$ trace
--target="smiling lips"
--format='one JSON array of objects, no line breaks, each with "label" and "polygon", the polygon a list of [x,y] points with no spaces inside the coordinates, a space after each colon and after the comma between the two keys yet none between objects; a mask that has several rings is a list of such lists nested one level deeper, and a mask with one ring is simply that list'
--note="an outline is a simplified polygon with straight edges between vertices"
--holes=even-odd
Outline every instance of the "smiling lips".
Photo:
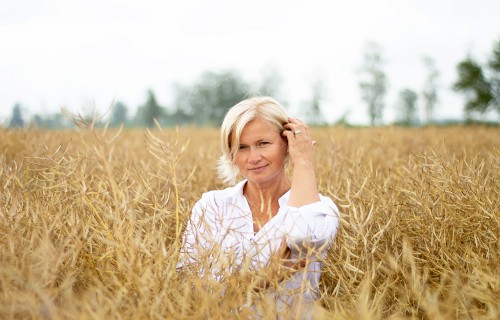
[{"label": "smiling lips", "polygon": [[257,172],[266,167],[268,166],[266,165],[262,166],[261,166],[253,168],[249,168],[248,170],[253,172]]}]

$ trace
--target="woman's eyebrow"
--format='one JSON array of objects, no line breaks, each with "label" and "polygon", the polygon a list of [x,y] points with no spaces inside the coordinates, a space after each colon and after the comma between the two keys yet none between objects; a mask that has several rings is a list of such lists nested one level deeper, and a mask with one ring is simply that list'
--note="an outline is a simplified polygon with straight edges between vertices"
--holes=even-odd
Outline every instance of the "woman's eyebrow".
[{"label": "woman's eyebrow", "polygon": [[254,142],[258,142],[257,143],[262,141],[266,139],[259,139],[257,140],[253,140],[250,142],[244,141],[246,142],[244,142],[240,140],[240,144],[239,142],[240,145],[245,144],[250,144]]},{"label": "woman's eyebrow", "polygon": [[267,138],[262,138],[257,140],[254,142],[259,143],[265,141],[271,141],[271,139]]},{"label": "woman's eyebrow", "polygon": [[244,145],[254,143],[259,143],[265,141],[270,142],[274,140],[271,138],[260,138],[256,140],[251,141],[253,142],[248,142],[246,141],[244,142],[240,140],[239,145]]}]

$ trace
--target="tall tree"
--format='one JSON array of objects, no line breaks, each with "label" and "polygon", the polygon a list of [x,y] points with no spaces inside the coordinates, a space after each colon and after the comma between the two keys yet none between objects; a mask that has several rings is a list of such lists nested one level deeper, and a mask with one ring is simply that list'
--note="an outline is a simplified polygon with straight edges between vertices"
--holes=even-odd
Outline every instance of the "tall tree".
[{"label": "tall tree", "polygon": [[11,119],[9,124],[9,128],[20,128],[24,127],[24,121],[22,115],[21,105],[18,103],[16,103],[13,108],[12,110],[12,114]]},{"label": "tall tree", "polygon": [[466,95],[465,113],[469,117],[472,112],[484,113],[488,108],[493,99],[491,86],[484,74],[482,66],[470,57],[458,64],[457,69],[459,79],[453,85],[454,90],[462,92]]},{"label": "tall tree", "polygon": [[360,83],[360,88],[362,92],[362,98],[367,103],[371,126],[382,123],[384,105],[384,99],[387,88],[387,78],[382,68],[383,64],[383,60],[381,56],[381,47],[375,43],[369,43],[366,48],[364,54],[364,63],[362,67],[362,79]]},{"label": "tall tree", "polygon": [[488,63],[490,74],[490,82],[492,91],[492,95],[494,98],[493,102],[493,106],[500,115],[500,39],[494,45],[492,56]]},{"label": "tall tree", "polygon": [[437,81],[438,81],[439,73],[435,65],[435,61],[430,57],[423,57],[423,61],[427,71],[427,74],[422,93],[423,98],[424,102],[425,118],[426,123],[432,123],[434,120],[434,115],[435,107],[438,101],[438,95],[437,90],[438,86]]},{"label": "tall tree", "polygon": [[418,121],[416,114],[417,109],[416,104],[418,97],[416,93],[412,90],[407,88],[400,91],[399,96],[399,114],[400,112],[399,119],[399,123],[406,125],[415,125]]},{"label": "tall tree", "polygon": [[453,86],[454,90],[464,93],[466,97],[466,102],[464,110],[467,117],[470,117],[472,112],[476,112],[483,114],[491,109],[496,111],[500,115],[500,40],[494,44],[492,55],[485,67],[471,57],[468,57],[457,65],[458,79]]},{"label": "tall tree", "polygon": [[154,92],[150,89],[147,93],[147,100],[144,105],[139,107],[136,114],[135,119],[136,124],[148,127],[154,127],[155,125],[154,120],[160,121],[164,113],[164,109],[159,105],[155,96]]},{"label": "tall tree", "polygon": [[234,71],[225,71],[220,73],[210,72],[203,73],[198,81],[191,87],[176,86],[176,110],[183,110],[185,114],[191,117],[197,125],[220,125],[227,110],[232,106],[245,98],[249,88],[248,84],[244,81],[238,73]]},{"label": "tall tree", "polygon": [[110,126],[113,127],[117,127],[121,125],[122,124],[126,124],[127,120],[127,116],[128,110],[125,104],[119,101],[118,100],[113,107],[110,120]]}]

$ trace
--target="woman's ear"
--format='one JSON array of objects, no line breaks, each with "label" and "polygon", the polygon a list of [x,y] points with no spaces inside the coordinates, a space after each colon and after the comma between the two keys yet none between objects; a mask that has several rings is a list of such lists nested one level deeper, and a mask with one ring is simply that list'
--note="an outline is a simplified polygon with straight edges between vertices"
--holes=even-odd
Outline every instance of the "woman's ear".
[{"label": "woman's ear", "polygon": [[287,137],[282,135],[282,139],[284,143],[286,150],[287,154],[288,152],[288,141]]},{"label": "woman's ear", "polygon": [[286,131],[285,130],[281,131],[281,135],[280,133],[282,139],[285,143],[286,144],[288,145],[288,139],[284,133]]}]

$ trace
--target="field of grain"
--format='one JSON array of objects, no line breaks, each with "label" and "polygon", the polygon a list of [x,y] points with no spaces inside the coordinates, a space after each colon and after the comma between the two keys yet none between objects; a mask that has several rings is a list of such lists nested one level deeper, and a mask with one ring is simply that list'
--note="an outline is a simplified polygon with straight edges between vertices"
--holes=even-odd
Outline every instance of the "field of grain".
[{"label": "field of grain", "polygon": [[[218,130],[212,129],[183,128],[178,130],[124,130],[82,129],[74,131],[0,130],[0,319],[208,319],[253,318],[256,312],[273,319],[277,312],[262,290],[254,290],[254,284],[235,275],[220,282],[175,270],[180,237],[193,205],[205,191],[223,187],[215,178],[214,167],[219,153]],[[321,319],[500,319],[500,128],[462,126],[444,128],[314,128],[317,174],[320,191],[334,199],[342,213],[340,229],[323,267],[321,297],[316,306],[315,317]]]}]

